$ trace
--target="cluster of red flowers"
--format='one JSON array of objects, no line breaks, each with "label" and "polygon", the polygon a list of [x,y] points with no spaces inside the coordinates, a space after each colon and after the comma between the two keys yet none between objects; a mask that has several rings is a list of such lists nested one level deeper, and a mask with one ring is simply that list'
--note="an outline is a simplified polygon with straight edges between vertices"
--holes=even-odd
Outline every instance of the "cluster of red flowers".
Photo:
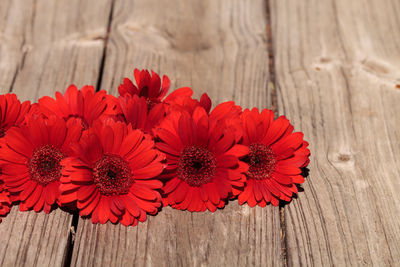
[{"label": "cluster of red flowers", "polygon": [[237,197],[239,204],[258,205],[262,207],[269,203],[275,206],[281,201],[289,201],[298,189],[296,185],[305,182],[301,171],[309,162],[310,152],[301,132],[293,133],[293,127],[283,115],[274,121],[274,113],[266,108],[260,112],[257,108],[244,110],[232,101],[222,103],[211,109],[212,103],[206,93],[198,100],[192,98],[193,91],[187,87],[178,89],[166,96],[171,82],[166,75],[161,79],[156,73],[145,70],[134,70],[136,85],[127,77],[118,88],[119,97],[111,96],[105,91],[97,91],[91,86],[86,86],[79,90],[72,84],[64,94],[57,92],[54,98],[46,96],[33,105],[28,101],[21,103],[14,94],[0,95],[0,215],[5,217],[13,204],[19,204],[21,211],[31,210],[49,212],[58,206],[79,211],[80,216],[90,217],[93,223],[119,222],[124,225],[135,225],[146,220],[148,214],[156,214],[162,206],[168,205],[176,209],[192,211],[214,211],[225,206],[227,201]]}]

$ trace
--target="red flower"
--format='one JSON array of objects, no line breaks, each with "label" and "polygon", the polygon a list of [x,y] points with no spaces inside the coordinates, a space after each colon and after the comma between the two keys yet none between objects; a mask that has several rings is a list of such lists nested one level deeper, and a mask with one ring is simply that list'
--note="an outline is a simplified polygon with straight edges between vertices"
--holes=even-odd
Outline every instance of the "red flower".
[{"label": "red flower", "polygon": [[16,94],[6,94],[4,95],[0,95],[0,137],[4,137],[7,130],[13,126],[21,124],[24,120],[26,114],[29,110],[31,106],[29,100],[22,103],[18,100]]},{"label": "red flower", "polygon": [[135,130],[123,123],[107,120],[103,124],[99,122],[95,123],[92,128],[84,132],[78,145],[73,146],[77,156],[66,158],[62,161],[63,168],[60,203],[67,204],[77,201],[77,207],[80,211],[81,216],[90,216],[93,223],[105,223],[109,220],[115,224],[118,220],[124,225],[135,225],[146,220],[146,213],[156,214],[161,204],[161,197],[158,191],[162,186],[162,182],[156,178],[162,171],[164,167],[161,162],[165,156],[154,149],[154,143],[150,137],[139,130]]},{"label": "red flower", "polygon": [[191,88],[187,87],[176,89],[176,90],[167,96],[163,102],[168,108],[168,112],[177,111],[181,111],[181,112],[185,111],[193,114],[194,110],[199,106],[203,107],[208,114],[211,108],[212,104],[211,100],[207,94],[205,93],[201,96],[200,101],[192,98],[193,92]]},{"label": "red flower", "polygon": [[295,184],[303,183],[304,179],[301,174],[301,168],[306,166],[309,162],[310,151],[307,149],[308,143],[303,140],[303,134],[299,132],[293,133],[294,128],[283,115],[274,121],[274,115],[271,110],[265,109],[260,113],[255,107],[252,111],[246,110],[243,112],[242,117],[244,132],[243,139],[243,144],[249,147],[249,155],[243,159],[249,164],[249,169],[246,174],[247,176],[247,184],[242,193],[238,196],[239,204],[246,202],[252,207],[256,205],[263,207],[268,203],[272,203],[276,207],[279,203],[279,199],[289,202],[293,194],[298,192]]},{"label": "red flower", "polygon": [[150,102],[144,97],[137,94],[127,94],[119,97],[119,115],[115,119],[131,124],[134,129],[139,129],[149,134],[152,134],[153,129],[158,126],[161,121],[165,118],[166,114],[176,111],[193,113],[194,109],[199,106],[204,107],[208,113],[211,107],[211,101],[207,94],[203,94],[200,101],[191,98],[193,91],[188,87],[184,87],[176,90],[167,96],[163,101],[158,103],[157,101]]},{"label": "red flower", "polygon": [[11,201],[9,197],[9,193],[5,188],[4,184],[0,183],[0,222],[2,221],[1,217],[3,217],[7,215],[10,211],[11,207]]},{"label": "red flower", "polygon": [[75,142],[79,139],[81,132],[81,128],[71,121],[68,125],[63,119],[53,116],[48,119],[40,117],[27,117],[26,124],[15,127],[9,129],[2,143],[0,150],[0,156],[2,172],[2,177],[7,188],[10,193],[10,197],[12,201],[21,201],[20,206],[20,210],[24,211],[32,208],[37,212],[43,209],[47,213],[49,213],[53,204],[57,201],[59,194],[59,181],[61,174],[61,167],[60,163],[61,159],[70,154],[70,143]]},{"label": "red flower", "polygon": [[137,86],[134,85],[130,79],[124,77],[123,83],[119,86],[118,90],[120,95],[124,97],[128,95],[132,96],[137,95],[146,99],[150,108],[154,104],[160,103],[167,93],[170,87],[170,81],[168,77],[164,75],[163,78],[162,85],[159,75],[153,71],[151,71],[151,75],[148,70],[144,70],[134,69],[134,75]]},{"label": "red flower", "polygon": [[[194,111],[197,107],[203,107],[206,113],[210,113],[212,102],[208,95],[205,93],[201,96],[200,101],[191,97],[193,93],[192,89],[188,87],[184,87],[176,90],[167,96],[163,102],[166,106],[167,114],[174,112],[187,112],[192,115]],[[242,128],[240,116],[242,112],[242,108],[234,103],[233,101],[229,101],[222,103],[214,108],[214,109],[210,116],[211,121],[215,123],[223,123],[226,127],[230,127],[230,131],[233,132],[237,141],[242,137]]]},{"label": "red flower", "polygon": [[144,97],[139,97],[138,95],[128,96],[130,95],[124,97],[120,96],[119,99],[119,104],[123,115],[123,119],[126,123],[131,124],[134,129],[139,129],[145,132],[145,133],[152,134],[153,128],[157,126],[165,116],[165,108],[164,104],[160,103],[154,105],[151,109]]},{"label": "red flower", "polygon": [[103,90],[96,92],[93,86],[85,86],[79,91],[75,85],[70,85],[63,96],[60,92],[55,92],[56,100],[48,96],[42,97],[38,102],[40,111],[47,116],[56,115],[65,119],[76,118],[80,120],[83,127],[85,129],[92,125],[95,120],[109,116],[116,115],[117,103],[117,99],[113,96],[109,95]]},{"label": "red flower", "polygon": [[229,197],[238,193],[243,188],[245,180],[243,173],[247,171],[248,166],[237,158],[248,154],[248,148],[236,143],[234,134],[220,121],[214,119],[220,116],[221,109],[217,107],[209,116],[203,107],[197,107],[191,116],[188,112],[172,112],[162,123],[155,133],[161,141],[156,144],[157,148],[167,155],[167,170],[162,176],[168,180],[162,190],[165,195],[164,204],[170,204],[173,208],[192,211],[203,211],[207,209],[213,212],[218,208],[222,208]]}]

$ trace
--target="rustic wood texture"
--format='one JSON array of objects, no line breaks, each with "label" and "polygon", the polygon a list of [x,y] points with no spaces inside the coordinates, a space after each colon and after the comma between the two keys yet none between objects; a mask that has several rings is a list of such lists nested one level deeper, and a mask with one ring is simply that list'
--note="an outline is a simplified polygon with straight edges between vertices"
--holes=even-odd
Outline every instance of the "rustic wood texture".
[{"label": "rustic wood texture", "polygon": [[[225,209],[215,212],[193,213],[164,208],[160,213],[135,227],[108,224],[94,226],[89,219],[79,219],[74,243],[70,241],[75,224],[71,215],[58,209],[51,213],[19,212],[16,206],[0,225],[0,266],[249,266],[295,266],[299,265],[334,266],[355,265],[394,266],[400,263],[400,155],[400,22],[398,18],[400,2],[396,0],[328,0],[324,1],[268,0],[208,0],[204,1],[154,0],[99,0],[95,1],[63,0],[0,0],[0,93],[14,92],[23,100],[35,101],[43,95],[53,95],[55,91],[64,91],[71,82],[77,85],[93,84],[114,94],[123,77],[132,77],[132,68],[149,68],[172,77],[172,88],[192,86],[197,97],[205,90],[216,103],[233,99],[245,107],[276,107],[292,121],[296,130],[304,132],[312,153],[309,176],[299,197],[283,208],[282,218],[277,207],[255,208],[238,205],[237,201],[230,202]],[[273,28],[267,24],[270,16]]]},{"label": "rustic wood texture", "polygon": [[[28,1],[23,0],[11,1],[0,0],[0,89],[3,94],[9,91],[17,94],[20,99],[35,101],[43,95],[54,95],[55,90],[64,91],[69,84],[73,82],[80,86],[97,83],[104,47],[104,39],[106,35],[111,2],[106,0],[96,1],[96,5],[77,0],[54,1],[50,0]],[[58,209],[47,215],[43,213],[27,212],[20,213],[17,207],[13,207],[11,212],[0,225],[0,266],[61,266],[65,262],[68,250],[72,215]]]},{"label": "rustic wood texture", "polygon": [[[245,107],[258,106],[262,108],[269,107],[271,92],[268,88],[268,66],[266,8],[264,1],[156,1],[142,0],[138,1],[115,1],[112,23],[106,56],[101,88],[114,93],[124,77],[133,77],[133,68],[149,68],[172,77],[172,88],[184,86],[193,86],[196,97],[206,90],[216,103],[233,99]],[[232,201],[225,209],[215,212],[193,213],[165,208],[155,217],[150,217],[147,222],[129,228],[119,225],[94,225],[88,220],[79,219],[71,265],[76,266],[124,266],[128,265],[153,266],[281,266],[280,227],[279,208],[270,206],[263,208],[250,208],[246,206],[238,206],[237,201]]]},{"label": "rustic wood texture", "polygon": [[272,2],[271,10],[279,112],[287,115],[294,123],[296,129],[304,132],[311,145],[312,157],[310,167],[310,176],[304,185],[304,191],[297,200],[285,207],[285,214],[287,233],[287,259],[289,265],[344,266],[368,265],[381,266],[394,266],[399,264],[400,256],[400,170],[400,107],[400,36],[398,15],[400,11],[400,2],[395,0],[373,1],[353,1],[341,0],[321,1],[315,0],[309,1],[281,0]]},{"label": "rustic wood texture", "polygon": [[21,1],[3,0],[0,3],[0,92],[4,94],[10,91],[15,79],[18,68],[21,63],[26,47],[24,47],[24,35],[25,27],[32,21],[33,3],[26,4]]}]

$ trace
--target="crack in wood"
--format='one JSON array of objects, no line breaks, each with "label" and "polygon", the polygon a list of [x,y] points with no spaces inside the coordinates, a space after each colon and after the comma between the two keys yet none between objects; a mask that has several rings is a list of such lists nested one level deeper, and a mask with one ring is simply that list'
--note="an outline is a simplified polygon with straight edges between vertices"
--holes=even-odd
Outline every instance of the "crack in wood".
[{"label": "crack in wood", "polygon": [[104,69],[105,61],[106,60],[108,43],[109,38],[111,30],[111,25],[113,17],[113,12],[114,8],[115,0],[112,0],[111,5],[108,21],[107,27],[107,31],[105,37],[103,38],[102,39],[104,43],[103,53],[99,69],[99,75],[98,80],[96,86],[96,91],[99,91],[102,82]]},{"label": "crack in wood", "polygon": [[270,0],[266,0],[266,12],[267,30],[266,28],[267,34],[267,43],[268,57],[269,63],[268,61],[269,79],[269,86],[268,90],[270,91],[271,101],[271,108],[274,112],[276,117],[277,115],[277,95],[276,91],[275,64],[274,53],[273,44],[273,40],[271,23],[271,19]]},{"label": "crack in wood", "polygon": [[73,215],[73,217],[71,223],[70,233],[69,234],[67,247],[65,253],[64,261],[62,265],[62,266],[66,267],[70,267],[71,265],[72,255],[75,242],[75,236],[78,225],[79,219],[79,212],[75,212]]},{"label": "crack in wood", "polygon": [[[269,63],[268,61],[269,77],[270,81],[267,89],[269,90],[271,99],[271,108],[274,112],[276,118],[278,116],[277,95],[276,88],[275,65],[273,42],[272,30],[271,23],[271,11],[270,7],[271,3],[270,0],[266,0],[266,10],[267,30],[266,28],[267,34],[267,43],[268,57]],[[280,204],[279,208],[280,212],[280,236],[281,242],[282,260],[283,266],[287,267],[287,257],[288,259],[287,250],[286,225],[284,210],[284,206]]]},{"label": "crack in wood", "polygon": [[[71,267],[72,258],[75,242],[75,237],[78,226],[79,220],[79,212],[75,212],[72,219],[70,232],[68,240],[68,246],[65,253],[65,260],[62,265],[65,267]],[[107,24],[107,32],[104,38],[99,38],[99,40],[103,40],[104,44],[103,52],[99,69],[99,77],[97,81],[96,87],[96,91],[100,90],[106,57],[106,53],[109,37],[111,30],[111,24],[113,16],[113,11],[115,0],[111,0],[111,6],[109,16]]]}]

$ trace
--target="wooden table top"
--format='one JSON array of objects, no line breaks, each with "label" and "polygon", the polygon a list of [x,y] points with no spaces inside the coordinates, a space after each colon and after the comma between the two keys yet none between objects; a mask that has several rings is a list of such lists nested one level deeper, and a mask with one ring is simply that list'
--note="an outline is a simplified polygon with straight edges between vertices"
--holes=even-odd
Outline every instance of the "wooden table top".
[{"label": "wooden table top", "polygon": [[34,101],[45,95],[53,96],[55,91],[64,91],[71,82],[80,87],[90,83],[115,95],[123,77],[131,77],[133,68],[148,68],[170,76],[173,88],[191,86],[197,96],[206,91],[216,103],[232,99],[245,108],[257,107],[274,109],[277,115],[285,114],[310,143],[311,159],[309,175],[297,199],[282,207],[251,208],[233,201],[223,209],[216,212],[193,213],[165,208],[157,215],[135,227],[109,224],[95,226],[90,221],[58,209],[49,214],[19,211],[16,206],[0,225],[0,266],[295,266],[299,265],[332,266],[357,265],[394,266],[400,263],[400,1],[396,0],[206,0],[200,1],[158,0],[0,0],[0,93],[14,92],[22,99]]}]

